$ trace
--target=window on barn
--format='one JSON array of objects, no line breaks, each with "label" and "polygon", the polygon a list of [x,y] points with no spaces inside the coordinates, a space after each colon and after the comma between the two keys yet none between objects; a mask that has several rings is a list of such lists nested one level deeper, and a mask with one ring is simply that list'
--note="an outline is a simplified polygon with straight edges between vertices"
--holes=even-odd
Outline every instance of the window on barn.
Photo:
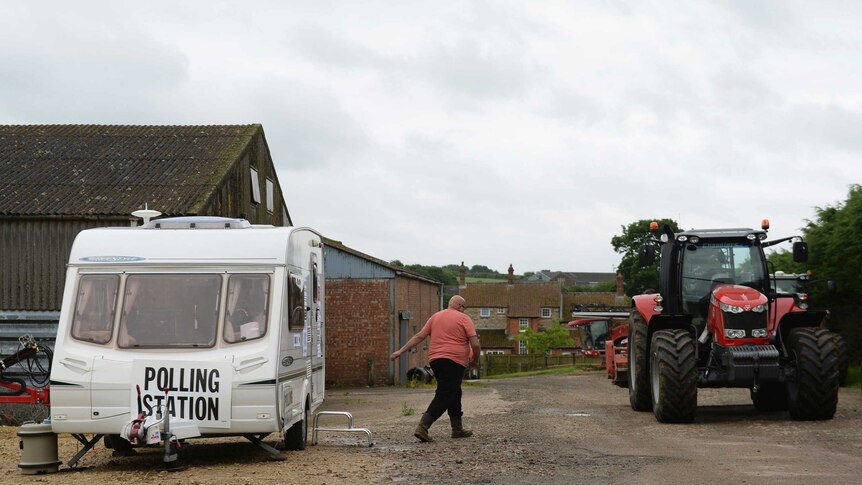
[{"label": "window on barn", "polygon": [[519,330],[521,333],[526,332],[526,331],[529,327],[529,319],[525,318],[521,318],[520,320],[519,318]]},{"label": "window on barn", "polygon": [[519,341],[519,354],[523,355],[527,354],[526,342],[522,340],[523,341]]},{"label": "window on barn", "polygon": [[274,210],[274,184],[272,180],[268,179],[266,181],[266,197],[267,211],[271,214]]},{"label": "window on barn", "polygon": [[542,318],[550,318],[551,316],[551,308],[542,308],[541,310],[541,314]]},{"label": "window on barn", "polygon": [[250,167],[252,203],[256,204],[260,204],[261,200],[260,186],[259,182],[258,171],[254,167]]},{"label": "window on barn", "polygon": [[505,314],[506,310],[506,308],[497,308],[497,314]]},{"label": "window on barn", "polygon": [[481,317],[485,318],[490,317],[490,309],[488,308],[481,308],[480,311],[480,317]]}]

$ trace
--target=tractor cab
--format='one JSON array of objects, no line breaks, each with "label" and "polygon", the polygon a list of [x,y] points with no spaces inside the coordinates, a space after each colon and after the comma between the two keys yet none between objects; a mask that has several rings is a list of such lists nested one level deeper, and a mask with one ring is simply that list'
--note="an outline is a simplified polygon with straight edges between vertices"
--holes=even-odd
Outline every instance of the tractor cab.
[{"label": "tractor cab", "polygon": [[573,328],[577,330],[583,355],[593,356],[604,355],[605,349],[605,344],[610,332],[610,321],[606,318],[587,318],[572,321],[567,324],[567,328]]}]

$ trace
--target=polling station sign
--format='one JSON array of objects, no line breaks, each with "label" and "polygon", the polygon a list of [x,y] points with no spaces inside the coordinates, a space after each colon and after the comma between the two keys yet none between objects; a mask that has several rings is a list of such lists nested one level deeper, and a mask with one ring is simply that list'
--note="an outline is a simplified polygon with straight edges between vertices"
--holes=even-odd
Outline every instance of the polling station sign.
[{"label": "polling station sign", "polygon": [[232,374],[233,370],[230,363],[224,362],[155,361],[135,360],[132,366],[131,399],[131,408],[139,413],[151,414],[160,409],[169,411],[172,417],[196,421],[199,427],[230,428]]}]

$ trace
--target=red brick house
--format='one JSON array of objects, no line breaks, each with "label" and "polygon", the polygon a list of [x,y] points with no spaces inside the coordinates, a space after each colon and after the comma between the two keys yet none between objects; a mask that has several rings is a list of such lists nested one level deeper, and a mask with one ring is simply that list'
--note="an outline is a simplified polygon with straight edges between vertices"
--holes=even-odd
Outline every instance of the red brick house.
[{"label": "red brick house", "polygon": [[420,330],[430,316],[441,309],[442,283],[408,271],[348,247],[339,242],[324,238],[326,327],[326,385],[368,386],[404,383],[408,369],[426,366],[428,362],[428,340],[394,362],[389,361],[389,355],[403,345],[413,335]]},{"label": "red brick house", "polygon": [[513,268],[509,265],[509,283],[465,283],[463,268],[459,295],[465,298],[467,305],[466,312],[475,323],[484,354],[523,354],[527,352],[523,342],[515,341],[514,336],[529,329],[536,331],[544,328],[554,320],[561,320],[562,312],[562,289],[561,282],[513,283]]}]

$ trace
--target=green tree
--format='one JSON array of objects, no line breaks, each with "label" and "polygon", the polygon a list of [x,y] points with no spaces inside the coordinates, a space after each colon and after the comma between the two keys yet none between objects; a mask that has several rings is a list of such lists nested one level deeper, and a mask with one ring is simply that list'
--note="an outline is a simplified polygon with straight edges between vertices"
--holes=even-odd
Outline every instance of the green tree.
[{"label": "green tree", "polygon": [[770,268],[771,271],[782,271],[786,273],[803,273],[808,269],[804,263],[798,263],[794,262],[792,252],[785,249],[777,251],[773,252],[768,255],[768,260],[772,265]]},{"label": "green tree", "polygon": [[616,252],[623,255],[617,269],[622,275],[625,283],[627,296],[632,296],[643,293],[646,289],[650,288],[658,290],[659,286],[659,275],[660,253],[657,247],[657,257],[654,265],[646,267],[641,267],[638,261],[638,249],[651,235],[649,228],[651,222],[658,222],[660,229],[666,224],[670,226],[674,233],[679,232],[679,226],[677,222],[671,219],[643,219],[621,227],[623,234],[614,236],[611,240],[611,244]]},{"label": "green tree", "polygon": [[555,319],[543,330],[535,332],[530,329],[514,337],[517,340],[524,341],[527,349],[529,353],[542,355],[547,353],[551,348],[570,347],[574,345],[574,341],[570,336],[569,331],[560,325],[559,321]]},{"label": "green tree", "polygon": [[837,282],[839,290],[835,295],[827,295],[821,286],[811,289],[819,299],[827,299],[831,304],[846,305],[855,304],[862,291],[862,232],[862,185],[852,185],[846,201],[835,205],[816,209],[816,216],[814,220],[809,220],[802,230],[809,245],[809,256],[808,267],[812,270],[814,278],[831,278]]}]

